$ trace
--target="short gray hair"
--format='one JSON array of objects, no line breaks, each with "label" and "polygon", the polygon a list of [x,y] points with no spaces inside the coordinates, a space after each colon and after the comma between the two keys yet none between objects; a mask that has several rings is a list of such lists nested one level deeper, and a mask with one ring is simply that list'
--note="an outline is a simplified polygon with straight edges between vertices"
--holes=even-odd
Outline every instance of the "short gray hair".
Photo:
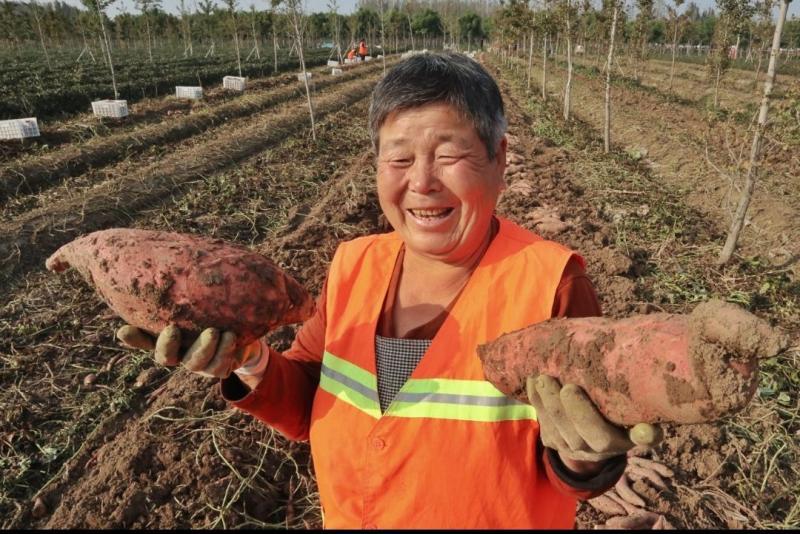
[{"label": "short gray hair", "polygon": [[507,128],[502,97],[494,79],[479,63],[465,55],[451,52],[417,54],[403,61],[389,71],[373,91],[369,112],[369,124],[371,140],[377,154],[379,145],[379,130],[390,113],[415,108],[433,103],[443,102],[451,105],[473,123],[478,135],[485,145],[489,158],[494,158],[499,144]]}]

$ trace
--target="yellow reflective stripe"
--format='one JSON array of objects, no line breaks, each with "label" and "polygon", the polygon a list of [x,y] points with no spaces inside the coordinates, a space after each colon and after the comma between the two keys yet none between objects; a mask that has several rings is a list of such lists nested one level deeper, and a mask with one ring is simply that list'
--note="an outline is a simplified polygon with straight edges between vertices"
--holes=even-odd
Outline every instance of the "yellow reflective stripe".
[{"label": "yellow reflective stripe", "polygon": [[473,405],[424,402],[400,402],[396,401],[391,404],[386,416],[413,418],[427,418],[484,422],[494,422],[516,420],[535,420],[535,411],[532,406],[520,403],[501,407]]},{"label": "yellow reflective stripe", "polygon": [[348,361],[334,355],[325,350],[322,363],[323,367],[327,367],[357,382],[368,389],[375,391],[377,396],[377,379],[375,375],[364,369]]},{"label": "yellow reflective stripe", "polygon": [[[429,418],[489,422],[526,419],[536,420],[534,407],[506,396],[490,383],[482,380],[436,379],[409,379],[400,390],[386,412],[387,416],[414,418]],[[377,419],[381,417],[377,387],[377,377],[368,371],[326,351],[323,357],[320,381],[320,387],[340,400]]]},{"label": "yellow reflective stripe", "polygon": [[409,379],[397,395],[385,415],[401,417],[411,417],[461,420],[483,422],[493,422],[513,420],[536,420],[536,410],[530,405],[508,397],[486,380],[436,379]]},{"label": "yellow reflective stripe", "polygon": [[340,382],[321,373],[320,380],[320,388],[335,396],[339,400],[348,404],[360,410],[373,418],[377,419],[381,416],[379,405],[375,401],[352,389],[346,386]]},{"label": "yellow reflective stripe", "polygon": [[333,395],[338,399],[362,411],[376,419],[380,417],[380,410],[377,391],[377,381],[375,376],[353,364],[335,356],[326,351],[323,357],[320,379],[320,388]]},{"label": "yellow reflective stripe", "polygon": [[488,397],[506,397],[503,393],[487,381],[483,380],[438,379],[409,379],[404,385],[401,391],[409,393],[432,393],[455,394],[464,394]]}]

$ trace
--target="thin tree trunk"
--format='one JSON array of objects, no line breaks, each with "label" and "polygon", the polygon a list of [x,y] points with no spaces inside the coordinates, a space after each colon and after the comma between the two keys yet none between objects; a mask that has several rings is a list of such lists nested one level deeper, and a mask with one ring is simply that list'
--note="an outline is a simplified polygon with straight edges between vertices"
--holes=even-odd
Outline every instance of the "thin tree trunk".
[{"label": "thin tree trunk", "polygon": [[542,83],[541,87],[542,99],[546,101],[547,99],[547,92],[546,88],[547,78],[547,34],[543,38],[543,53],[542,76]]},{"label": "thin tree trunk", "polygon": [[259,61],[261,59],[259,45],[256,31],[255,26],[255,17],[253,16],[251,23],[252,33],[254,41],[254,48],[256,56],[256,57]]},{"label": "thin tree trunk", "polygon": [[243,76],[242,75],[242,71],[238,33],[237,23],[235,14],[233,10],[231,10],[231,17],[233,24],[233,34],[236,53],[237,60],[238,72],[239,77]]},{"label": "thin tree trunk", "polygon": [[144,12],[144,16],[146,24],[147,39],[148,47],[148,53],[150,62],[153,63],[153,58],[151,40],[151,33],[148,14]]},{"label": "thin tree trunk", "polygon": [[119,98],[116,82],[113,64],[108,36],[105,27],[103,14],[100,8],[98,0],[95,0],[100,21],[107,55],[108,63],[110,70],[112,81],[112,85],[114,93],[114,100]]},{"label": "thin tree trunk", "polygon": [[742,194],[727,238],[717,262],[718,265],[724,265],[729,261],[736,247],[741,230],[744,225],[746,215],[758,175],[760,163],[763,134],[766,127],[770,100],[775,78],[776,62],[779,51],[782,31],[788,8],[789,0],[782,0],[780,12],[774,33],[769,63],[760,110],[752,145],[749,165]]},{"label": "thin tree trunk", "polygon": [[568,66],[567,73],[567,78],[565,86],[564,99],[564,120],[569,122],[570,116],[570,104],[572,76],[573,71],[571,41],[571,26],[569,14],[567,14],[566,22],[567,30],[566,40],[567,54],[567,62]]},{"label": "thin tree trunk", "polygon": [[315,121],[309,81],[304,60],[303,47],[303,37],[300,26],[299,15],[295,9],[292,10],[292,21],[298,46],[298,53],[301,70],[305,87],[310,116],[312,135],[312,139],[316,141]]},{"label": "thin tree trunk", "polygon": [[755,73],[755,76],[753,84],[755,89],[757,89],[758,81],[760,72],[760,68],[762,64],[762,61],[764,44],[763,41],[759,47],[757,66]]},{"label": "thin tree trunk", "polygon": [[384,13],[384,7],[383,0],[379,0],[380,2],[381,33],[381,52],[383,64],[383,70],[384,76],[386,73],[386,55],[387,55],[385,47],[385,36]]},{"label": "thin tree trunk", "polygon": [[670,73],[669,86],[669,90],[672,91],[675,62],[677,45],[678,25],[678,20],[676,15],[673,38],[672,57]]},{"label": "thin tree trunk", "polygon": [[532,68],[533,46],[533,32],[531,32],[529,41],[528,45],[529,58],[528,56],[527,79],[527,85],[526,92],[530,93],[531,81]]},{"label": "thin tree trunk", "polygon": [[611,100],[610,96],[611,88],[611,76],[615,37],[616,27],[618,12],[618,5],[615,0],[612,20],[608,56],[606,65],[605,100],[604,133],[604,152],[609,154],[611,142]]},{"label": "thin tree trunk", "polygon": [[47,64],[49,69],[53,68],[52,67],[48,51],[46,46],[42,28],[38,11],[38,5],[33,1],[32,11],[36,22],[39,35],[42,47],[46,58]]},{"label": "thin tree trunk", "polygon": [[277,41],[277,36],[274,29],[274,18],[273,20],[273,26],[272,30],[273,38],[273,44],[274,66],[274,73],[278,72],[277,49],[278,44]]}]

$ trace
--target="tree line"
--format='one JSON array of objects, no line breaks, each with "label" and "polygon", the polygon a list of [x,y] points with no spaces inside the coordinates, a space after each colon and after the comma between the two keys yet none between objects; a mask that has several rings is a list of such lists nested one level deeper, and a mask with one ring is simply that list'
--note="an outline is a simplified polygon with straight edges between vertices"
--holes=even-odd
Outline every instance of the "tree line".
[{"label": "tree line", "polygon": [[[236,0],[200,0],[189,10],[188,1],[181,0],[178,15],[164,11],[161,0],[134,0],[135,12],[124,11],[111,18],[107,10],[115,0],[82,0],[83,8],[76,8],[58,0],[54,2],[3,0],[0,4],[0,46],[11,51],[29,50],[34,47],[46,49],[92,46],[102,37],[101,25],[105,27],[111,46],[117,49],[145,47],[149,50],[182,44],[193,51],[196,45],[204,47],[230,43],[234,29],[238,39],[271,42],[275,35],[281,44],[289,43],[292,30],[291,17],[268,2],[261,2],[261,10],[253,4],[246,8],[237,4]],[[302,17],[305,45],[312,47],[339,45],[343,50],[364,38],[372,45],[381,42],[381,30],[388,49],[408,48],[412,43],[419,47],[442,47],[446,43],[478,43],[487,37],[484,19],[474,11],[482,1],[452,1],[435,9],[421,4],[395,2],[391,8],[377,0],[363,3],[353,14],[343,15],[332,9],[327,12],[315,12]],[[98,11],[103,13],[102,22],[98,16]]]}]

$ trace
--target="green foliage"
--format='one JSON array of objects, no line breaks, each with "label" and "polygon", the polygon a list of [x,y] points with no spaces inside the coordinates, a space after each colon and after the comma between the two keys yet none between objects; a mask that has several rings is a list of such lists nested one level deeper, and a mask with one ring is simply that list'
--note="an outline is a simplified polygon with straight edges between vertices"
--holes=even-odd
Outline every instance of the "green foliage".
[{"label": "green foliage", "polygon": [[361,7],[355,14],[355,32],[358,38],[364,38],[376,30],[380,30],[380,17],[377,11],[367,8]]},{"label": "green foliage", "polygon": [[755,7],[747,0],[716,0],[720,13],[714,32],[711,51],[708,57],[708,64],[710,73],[718,78],[729,68],[731,61],[729,54],[729,48],[737,42],[737,35],[741,35],[746,30],[751,18],[755,13]]},{"label": "green foliage", "polygon": [[[523,0],[509,0],[509,2],[495,12],[493,18],[496,37],[499,37],[507,44],[521,39],[523,35],[527,35],[534,25],[534,13],[528,6],[527,1]],[[552,16],[549,10],[543,10],[538,13],[548,13],[547,20],[551,25],[553,21]]]},{"label": "green foliage", "polygon": [[478,39],[483,38],[487,35],[484,30],[481,17],[472,11],[462,16],[458,19],[458,24],[461,36],[471,39]]},{"label": "green foliage", "polygon": [[443,35],[443,24],[440,16],[438,12],[430,8],[426,8],[414,14],[412,21],[412,25],[414,32],[429,37],[438,37]]}]

